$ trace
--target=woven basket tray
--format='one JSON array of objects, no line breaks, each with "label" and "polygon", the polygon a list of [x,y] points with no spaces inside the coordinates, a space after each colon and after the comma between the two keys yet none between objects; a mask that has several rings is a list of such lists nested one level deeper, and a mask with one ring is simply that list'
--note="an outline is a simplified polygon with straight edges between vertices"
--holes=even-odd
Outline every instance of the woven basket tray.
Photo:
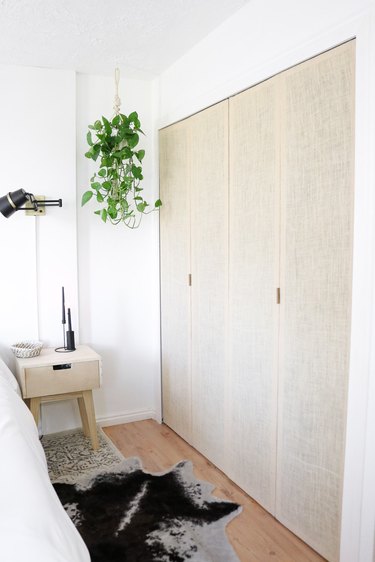
[{"label": "woven basket tray", "polygon": [[43,343],[38,341],[22,341],[12,345],[11,348],[16,357],[20,358],[24,358],[35,357],[39,355],[43,346]]}]

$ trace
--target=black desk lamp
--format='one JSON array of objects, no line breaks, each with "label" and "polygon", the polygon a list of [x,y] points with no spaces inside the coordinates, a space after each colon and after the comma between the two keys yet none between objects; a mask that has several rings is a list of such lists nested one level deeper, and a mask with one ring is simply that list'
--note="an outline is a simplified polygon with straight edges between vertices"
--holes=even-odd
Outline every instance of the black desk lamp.
[{"label": "black desk lamp", "polygon": [[55,206],[62,207],[62,199],[55,200],[51,200],[37,201],[34,196],[34,195],[30,193],[26,193],[24,189],[20,189],[13,192],[9,192],[7,195],[0,197],[0,211],[4,217],[8,218],[12,215],[19,210],[30,210],[27,208],[22,206],[27,202],[31,202],[35,211],[37,211],[39,207]]}]

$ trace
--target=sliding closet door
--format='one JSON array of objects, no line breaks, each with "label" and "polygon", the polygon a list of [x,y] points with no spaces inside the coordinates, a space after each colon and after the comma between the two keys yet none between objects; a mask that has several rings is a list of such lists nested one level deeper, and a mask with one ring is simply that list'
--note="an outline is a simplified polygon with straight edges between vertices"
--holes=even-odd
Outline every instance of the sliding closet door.
[{"label": "sliding closet door", "polygon": [[191,412],[190,347],[190,289],[188,285],[188,274],[190,270],[190,214],[189,191],[190,180],[189,139],[189,126],[187,120],[160,131],[160,190],[163,203],[161,214],[161,312],[163,391],[163,420],[185,439],[190,440]]},{"label": "sliding closet door", "polygon": [[191,188],[192,316],[192,444],[220,468],[225,468],[225,430],[227,317],[228,233],[228,102],[225,101],[195,115],[188,120],[191,128]]},{"label": "sliding closet door", "polygon": [[338,560],[348,373],[349,363],[351,294],[354,137],[353,125],[354,87],[354,41],[313,59],[284,73],[282,98],[285,103],[282,128],[281,174],[283,199],[282,210],[282,255],[280,366],[276,517],[329,560]]},{"label": "sliding closet door", "polygon": [[229,330],[230,414],[228,418],[230,439],[229,476],[272,514],[275,509],[275,472],[276,444],[278,307],[276,297],[276,288],[279,282],[279,138],[276,78],[263,83],[230,99],[230,205]]}]

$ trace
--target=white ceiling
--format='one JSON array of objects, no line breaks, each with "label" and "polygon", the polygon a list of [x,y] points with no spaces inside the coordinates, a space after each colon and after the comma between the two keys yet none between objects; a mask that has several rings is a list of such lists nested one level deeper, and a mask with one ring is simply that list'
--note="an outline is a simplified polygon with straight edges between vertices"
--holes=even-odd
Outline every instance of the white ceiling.
[{"label": "white ceiling", "polygon": [[116,65],[129,77],[148,78],[159,74],[222,22],[250,0],[0,0],[0,64],[35,66],[75,70],[86,73],[111,74]]}]

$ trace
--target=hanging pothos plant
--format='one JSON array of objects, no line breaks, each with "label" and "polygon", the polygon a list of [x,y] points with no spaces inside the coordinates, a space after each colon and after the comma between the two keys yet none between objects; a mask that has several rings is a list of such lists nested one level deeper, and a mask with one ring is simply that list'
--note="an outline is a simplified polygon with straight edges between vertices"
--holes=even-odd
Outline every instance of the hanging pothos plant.
[{"label": "hanging pothos plant", "polygon": [[[116,93],[115,102],[116,115],[110,120],[104,117],[95,121],[94,125],[89,125],[89,131],[86,138],[90,148],[84,156],[95,161],[99,160],[99,170],[91,177],[90,184],[91,189],[85,192],[82,197],[82,206],[93,198],[102,206],[94,212],[106,223],[108,219],[112,224],[123,223],[130,228],[137,228],[141,222],[142,216],[159,208],[162,204],[159,198],[152,209],[142,195],[143,188],[139,186],[142,179],[142,163],[145,153],[143,149],[136,149],[139,142],[139,133],[143,134],[138,114],[134,112],[127,116],[119,112],[120,101]],[[118,79],[116,75],[116,86],[118,86]]]}]

